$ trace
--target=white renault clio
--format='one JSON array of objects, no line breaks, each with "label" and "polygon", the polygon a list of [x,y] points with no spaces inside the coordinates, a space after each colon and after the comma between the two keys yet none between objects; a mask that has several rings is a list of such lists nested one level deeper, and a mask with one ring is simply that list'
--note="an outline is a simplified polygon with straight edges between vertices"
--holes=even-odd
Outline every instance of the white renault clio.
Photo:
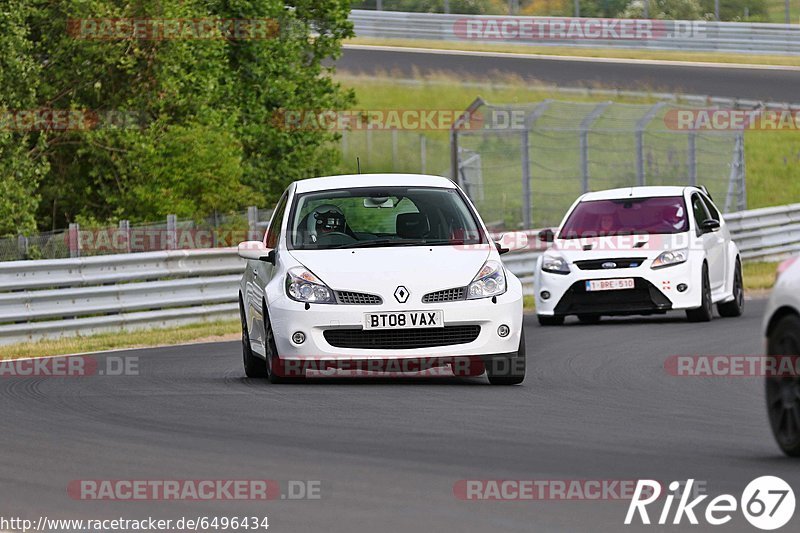
[{"label": "white renault clio", "polygon": [[[239,289],[244,364],[247,377],[267,377],[272,383],[328,369],[417,371],[435,368],[451,369],[456,375],[480,375],[485,371],[492,384],[519,384],[525,377],[525,344],[522,329],[522,289],[520,281],[502,265],[499,254],[509,250],[490,240],[487,230],[465,194],[449,179],[433,176],[393,174],[365,174],[316,178],[293,182],[278,203],[263,241],[250,241],[239,244],[239,255],[248,261]],[[525,246],[523,238],[515,244]]]},{"label": "white renault clio", "polygon": [[594,323],[603,315],[626,315],[664,313],[670,310],[685,310],[689,321],[709,321],[715,303],[721,316],[740,316],[743,310],[744,300],[742,270],[739,252],[719,211],[703,188],[670,186],[623,188],[583,194],[570,208],[556,233],[544,229],[539,238],[553,245],[538,258],[534,279],[538,320],[543,325],[562,324],[566,315],[576,315],[581,322]]}]

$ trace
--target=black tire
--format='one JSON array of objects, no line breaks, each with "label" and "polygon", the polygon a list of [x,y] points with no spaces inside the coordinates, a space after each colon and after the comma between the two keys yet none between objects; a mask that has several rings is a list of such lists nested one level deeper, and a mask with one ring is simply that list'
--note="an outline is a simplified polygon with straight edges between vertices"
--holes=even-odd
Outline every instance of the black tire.
[{"label": "black tire", "polygon": [[581,323],[586,324],[598,324],[601,320],[601,315],[595,314],[579,314],[578,319]]},{"label": "black tire", "polygon": [[734,273],[733,290],[734,299],[732,301],[718,304],[717,309],[721,317],[737,317],[742,315],[744,308],[744,292],[741,262],[737,259]]},{"label": "black tire", "polygon": [[264,305],[265,351],[266,349],[266,376],[269,382],[274,384],[283,383],[291,381],[299,381],[299,379],[288,379],[283,374],[283,366],[281,363],[270,322],[267,315],[266,305]]},{"label": "black tire", "polygon": [[239,306],[242,330],[242,338],[243,364],[246,376],[249,378],[256,378],[261,379],[267,377],[267,366],[266,361],[257,356],[252,350],[250,343],[249,334],[243,304],[240,298]]},{"label": "black tire", "polygon": [[508,357],[497,357],[489,359],[485,362],[487,377],[491,385],[515,385],[523,382],[526,374],[526,351],[524,331],[521,331],[520,337],[520,341],[517,353]]},{"label": "black tire", "polygon": [[[775,439],[781,449],[787,456],[800,457],[800,376],[787,377],[769,376],[766,379],[766,399],[769,421]],[[767,350],[767,355],[800,356],[800,318],[796,315],[789,315],[782,318],[774,327],[769,335]]]},{"label": "black tire", "polygon": [[564,316],[556,315],[551,316],[545,315],[537,315],[537,318],[540,325],[545,326],[552,326],[563,325],[565,318]]},{"label": "black tire", "polygon": [[711,297],[711,290],[707,264],[704,264],[702,274],[702,292],[701,307],[686,310],[687,319],[691,322],[707,322],[711,320],[713,315],[713,303]]}]

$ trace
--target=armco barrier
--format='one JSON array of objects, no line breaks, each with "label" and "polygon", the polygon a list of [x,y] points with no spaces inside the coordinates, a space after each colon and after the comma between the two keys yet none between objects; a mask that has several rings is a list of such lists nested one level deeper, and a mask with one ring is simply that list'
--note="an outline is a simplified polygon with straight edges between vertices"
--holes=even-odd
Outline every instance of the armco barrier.
[{"label": "armco barrier", "polygon": [[[232,247],[200,250],[180,250],[126,254],[55,260],[0,262],[0,344],[5,344],[70,335],[87,335],[103,332],[173,326],[196,322],[236,318],[238,314],[238,282],[245,265]],[[800,251],[800,203],[778,207],[752,210],[725,215],[744,260],[778,260]],[[527,293],[532,293],[533,272],[544,245],[536,239],[537,230],[526,230],[529,240],[528,250],[503,256],[505,265],[522,280]]]},{"label": "armco barrier", "polygon": [[424,40],[544,45],[597,48],[656,49],[707,52],[727,52],[759,54],[800,55],[800,25],[703,21],[626,21],[625,24],[637,23],[650,24],[653,30],[644,38],[591,38],[597,35],[608,37],[608,32],[597,33],[596,25],[621,22],[598,19],[561,17],[553,18],[396,12],[387,11],[353,10],[350,15],[357,37],[388,39],[420,39]]}]

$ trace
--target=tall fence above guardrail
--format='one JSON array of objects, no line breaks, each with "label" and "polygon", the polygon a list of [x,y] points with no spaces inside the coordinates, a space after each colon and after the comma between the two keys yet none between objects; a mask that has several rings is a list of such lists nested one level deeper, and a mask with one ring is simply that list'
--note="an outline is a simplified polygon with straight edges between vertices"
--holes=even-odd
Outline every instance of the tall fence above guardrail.
[{"label": "tall fence above guardrail", "polygon": [[350,15],[357,37],[389,39],[409,39],[487,43],[509,43],[527,45],[562,46],[596,48],[655,49],[706,52],[725,52],[759,54],[800,55],[800,25],[786,24],[667,20],[528,17],[397,12],[387,11],[353,10]]}]

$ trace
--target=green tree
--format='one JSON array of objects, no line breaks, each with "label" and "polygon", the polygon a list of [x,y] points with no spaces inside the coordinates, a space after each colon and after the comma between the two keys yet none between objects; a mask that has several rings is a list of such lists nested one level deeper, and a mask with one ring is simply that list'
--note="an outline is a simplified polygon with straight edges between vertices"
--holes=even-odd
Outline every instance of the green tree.
[{"label": "green tree", "polygon": [[[352,33],[345,0],[207,0],[139,0],[127,3],[110,0],[7,0],[0,10],[0,109],[29,109],[90,110],[91,128],[22,131],[12,128],[0,129],[0,192],[7,201],[0,201],[0,232],[30,227],[35,217],[41,229],[64,225],[77,218],[102,221],[123,217],[133,219],[160,218],[169,213],[199,217],[252,204],[268,205],[290,180],[322,173],[336,163],[335,134],[322,131],[290,131],[270,119],[281,109],[325,109],[352,106],[353,96],[331,80],[331,69],[322,63],[339,55],[341,40]],[[227,19],[268,18],[278,22],[279,32],[265,39],[116,39],[96,40],[76,38],[74,20],[101,18],[174,19],[222,18]],[[24,208],[28,219],[8,210]]]}]

